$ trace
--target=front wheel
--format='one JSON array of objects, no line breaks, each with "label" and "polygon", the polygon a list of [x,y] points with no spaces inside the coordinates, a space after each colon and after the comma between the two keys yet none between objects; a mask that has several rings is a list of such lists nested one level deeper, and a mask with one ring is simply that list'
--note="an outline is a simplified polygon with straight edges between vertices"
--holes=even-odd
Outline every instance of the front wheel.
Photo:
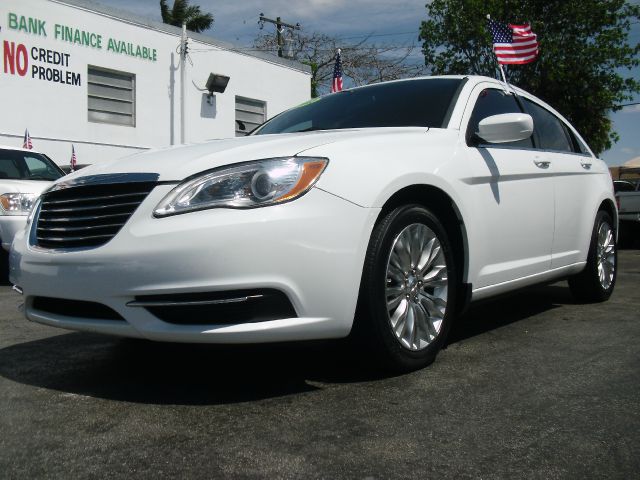
[{"label": "front wheel", "polygon": [[383,366],[396,371],[409,371],[424,367],[433,361],[437,353],[443,345],[455,312],[456,281],[453,252],[446,231],[437,217],[427,209],[419,205],[407,205],[395,209],[387,214],[375,227],[371,237],[364,266],[356,325],[377,359]]},{"label": "front wheel", "polygon": [[611,217],[607,212],[602,210],[598,212],[592,233],[590,245],[585,268],[581,273],[569,278],[569,286],[572,294],[576,300],[587,303],[605,301],[610,297],[614,289],[617,273],[617,257],[616,234]]}]

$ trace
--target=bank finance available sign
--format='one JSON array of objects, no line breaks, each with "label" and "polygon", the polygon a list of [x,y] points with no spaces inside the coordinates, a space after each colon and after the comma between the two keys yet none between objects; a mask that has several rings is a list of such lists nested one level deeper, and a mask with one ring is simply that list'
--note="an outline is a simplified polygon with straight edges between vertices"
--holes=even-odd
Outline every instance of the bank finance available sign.
[{"label": "bank finance available sign", "polygon": [[[82,86],[82,74],[72,69],[72,54],[62,49],[44,48],[36,43],[23,43],[10,40],[2,40],[2,47],[3,70],[5,74],[27,77],[38,80],[74,86]],[[32,36],[46,38],[51,34],[55,40],[68,44],[88,47],[130,57],[153,62],[157,61],[157,49],[110,37],[105,37],[101,34],[61,24],[53,24],[50,31],[46,20],[17,14],[9,11],[6,25],[9,31],[28,34]]]}]

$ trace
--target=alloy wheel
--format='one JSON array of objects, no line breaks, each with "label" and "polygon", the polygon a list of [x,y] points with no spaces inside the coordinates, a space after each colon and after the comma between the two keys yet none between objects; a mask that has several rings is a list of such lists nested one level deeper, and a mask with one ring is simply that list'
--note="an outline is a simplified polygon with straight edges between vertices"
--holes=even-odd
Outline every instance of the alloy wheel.
[{"label": "alloy wheel", "polygon": [[393,333],[402,346],[413,351],[423,350],[436,339],[441,330],[447,306],[448,279],[446,259],[440,242],[433,230],[421,223],[415,223],[405,227],[394,239],[387,263],[385,292],[388,317]]},{"label": "alloy wheel", "polygon": [[598,229],[597,238],[597,248],[596,252],[597,260],[597,268],[600,285],[606,290],[610,287],[613,282],[615,273],[616,263],[614,233],[608,223],[603,222]]}]

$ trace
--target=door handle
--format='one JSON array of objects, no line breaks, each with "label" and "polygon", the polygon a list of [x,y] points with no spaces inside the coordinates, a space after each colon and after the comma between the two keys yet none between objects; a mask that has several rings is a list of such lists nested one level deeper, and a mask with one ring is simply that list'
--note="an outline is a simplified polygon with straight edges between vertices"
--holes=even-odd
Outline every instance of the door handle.
[{"label": "door handle", "polygon": [[551,162],[549,161],[534,160],[535,165],[540,168],[545,169],[549,168]]},{"label": "door handle", "polygon": [[581,165],[584,169],[589,170],[591,169],[592,163],[581,162]]}]

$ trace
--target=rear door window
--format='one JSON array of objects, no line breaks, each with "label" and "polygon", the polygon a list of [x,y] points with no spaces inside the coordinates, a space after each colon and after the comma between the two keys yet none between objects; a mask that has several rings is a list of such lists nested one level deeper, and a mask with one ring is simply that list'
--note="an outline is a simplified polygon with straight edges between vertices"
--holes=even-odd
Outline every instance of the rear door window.
[{"label": "rear door window", "polygon": [[528,113],[532,116],[534,124],[534,132],[537,136],[538,143],[538,147],[542,149],[566,152],[575,152],[565,126],[555,115],[533,102],[525,98],[524,100],[526,107]]}]

